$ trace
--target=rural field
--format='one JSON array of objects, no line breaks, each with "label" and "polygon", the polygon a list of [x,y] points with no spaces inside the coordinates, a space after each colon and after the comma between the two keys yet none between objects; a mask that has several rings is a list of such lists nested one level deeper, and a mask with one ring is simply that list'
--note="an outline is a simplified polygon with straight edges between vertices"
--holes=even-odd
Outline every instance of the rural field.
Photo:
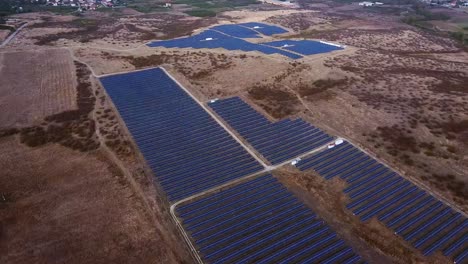
[{"label": "rural field", "polygon": [[0,72],[4,81],[1,85],[1,103],[0,109],[2,113],[1,120],[2,128],[8,127],[25,126],[31,124],[40,123],[46,116],[76,108],[75,91],[77,83],[76,78],[74,73],[75,69],[71,58],[68,51],[63,49],[55,49],[51,50],[46,50],[23,52],[1,53],[0,58],[2,65]]},{"label": "rural field", "polygon": [[85,262],[102,263],[126,263],[130,262],[159,263],[180,263],[184,261],[183,248],[178,248],[177,243],[168,233],[163,214],[156,214],[161,208],[152,208],[132,186],[127,177],[102,151],[91,153],[81,153],[59,145],[51,145],[32,149],[20,143],[16,137],[1,138],[0,146],[3,152],[1,156],[2,176],[0,180],[6,201],[2,201],[0,217],[2,220],[0,245],[1,263],[42,263],[46,262],[67,263],[81,263]]},{"label": "rural field", "polygon": [[[222,1],[175,0],[171,8],[162,7],[162,1],[133,0],[123,7],[78,13],[45,11],[9,15],[15,25],[29,22],[10,42],[0,49],[0,167],[0,263],[194,263],[224,261],[260,260],[261,253],[252,253],[254,245],[269,237],[271,233],[252,238],[257,222],[242,224],[235,219],[251,211],[225,211],[218,223],[196,222],[215,205],[199,205],[205,201],[237,205],[228,192],[242,181],[255,180],[256,174],[246,174],[231,182],[220,181],[222,169],[208,166],[224,160],[211,149],[194,150],[196,138],[217,144],[218,134],[203,127],[201,120],[220,125],[238,140],[225,141],[226,147],[237,144],[250,151],[237,159],[227,150],[225,163],[232,158],[233,166],[252,155],[263,169],[254,173],[269,173],[306,208],[316,215],[350,248],[330,259],[330,263],[343,263],[346,255],[350,263],[434,263],[468,263],[466,242],[468,204],[468,52],[464,25],[468,22],[467,9],[425,8],[417,1],[364,8],[355,2],[298,0],[298,10],[248,0]],[[303,121],[333,138],[342,138],[452,210],[424,227],[435,236],[425,241],[421,235],[409,241],[375,216],[364,222],[347,206],[354,201],[345,191],[352,184],[343,177],[325,179],[322,171],[339,171],[326,162],[318,163],[322,168],[303,170],[289,158],[284,163],[274,163],[222,114],[232,108],[217,110],[209,106],[218,100],[237,96],[279,129],[286,119]],[[206,30],[265,48],[272,41],[322,41],[340,46],[338,50],[305,54],[286,45],[275,49],[301,55],[297,60],[280,54],[231,47],[225,38],[221,45],[209,47],[167,45],[149,47],[151,41],[193,37],[188,42],[218,40],[210,38],[195,39]],[[165,110],[158,93],[136,91],[157,82],[144,74],[155,67],[163,67],[169,76],[159,80],[162,86],[175,80],[191,94],[182,100],[170,92],[161,92],[170,103],[177,102],[181,111],[168,104]],[[202,189],[199,194],[173,199],[167,186],[175,187],[168,177],[178,170],[190,176],[179,182],[190,192],[202,185],[193,179],[206,177],[220,182],[218,187]],[[250,38],[242,36],[246,28],[223,32],[212,26],[254,22],[276,26],[289,32]],[[220,237],[220,247],[206,244],[224,232],[214,228],[229,221],[253,243],[232,243]],[[284,243],[271,253],[271,258],[291,247],[300,252],[301,247],[286,236],[271,240],[270,251],[276,243]],[[300,152],[296,156],[306,160],[328,148],[326,142],[317,149]],[[407,224],[420,216],[430,220],[429,210],[415,209]],[[450,243],[438,239],[453,232],[442,228],[461,226]],[[430,246],[414,247],[415,242],[445,245],[425,255]],[[235,251],[218,254],[235,248],[246,256],[234,256]],[[173,168],[157,167],[166,160]],[[0,41],[10,33],[0,29]],[[180,120],[185,125],[169,123],[171,119]],[[191,134],[188,138],[171,125]],[[106,78],[116,78],[112,85],[105,82]],[[219,173],[219,179],[209,176],[209,172]],[[125,92],[113,90],[120,84]],[[288,136],[278,136],[279,143]],[[187,208],[200,208],[193,213]],[[403,198],[394,205],[404,204]]]},{"label": "rural field", "polygon": [[35,51],[1,53],[2,63],[1,74],[9,82],[3,82],[0,90],[2,94],[2,125],[0,136],[1,153],[0,160],[2,171],[0,177],[1,193],[0,216],[0,259],[2,263],[126,263],[130,262],[149,263],[180,263],[189,262],[189,257],[183,244],[179,243],[177,233],[171,222],[164,204],[165,199],[151,182],[127,138],[124,138],[109,107],[108,101],[101,95],[86,66],[73,60],[68,50],[55,48]]}]

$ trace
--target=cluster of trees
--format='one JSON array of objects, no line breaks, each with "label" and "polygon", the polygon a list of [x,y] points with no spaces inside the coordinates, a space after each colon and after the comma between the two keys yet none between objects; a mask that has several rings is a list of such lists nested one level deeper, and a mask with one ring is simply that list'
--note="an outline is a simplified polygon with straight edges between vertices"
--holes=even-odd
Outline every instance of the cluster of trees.
[{"label": "cluster of trees", "polygon": [[1,1],[0,2],[0,17],[3,15],[1,14],[5,15],[11,13],[13,8],[11,2],[12,1],[7,0],[3,0]]},{"label": "cluster of trees", "polygon": [[0,0],[0,17],[5,16],[10,14],[22,12],[25,6],[33,6],[42,5],[46,4],[46,0]]}]

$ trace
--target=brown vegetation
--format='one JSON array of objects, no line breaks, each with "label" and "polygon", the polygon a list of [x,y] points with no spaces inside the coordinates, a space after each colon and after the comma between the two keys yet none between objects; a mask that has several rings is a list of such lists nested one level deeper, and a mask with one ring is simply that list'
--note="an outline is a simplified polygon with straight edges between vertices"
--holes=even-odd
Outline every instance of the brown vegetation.
[{"label": "brown vegetation", "polygon": [[279,87],[263,85],[257,85],[250,88],[248,91],[249,96],[271,116],[278,119],[286,117],[294,114],[297,112],[297,108],[298,100],[296,96],[290,92],[279,89]]},{"label": "brown vegetation", "polygon": [[313,84],[300,83],[296,85],[295,90],[297,90],[300,96],[306,99],[311,100],[324,99],[328,99],[334,96],[336,94],[330,89],[338,89],[342,86],[346,86],[350,81],[347,79],[319,79],[311,83]]},{"label": "brown vegetation", "polygon": [[327,16],[321,12],[308,12],[304,13],[295,13],[287,15],[279,15],[268,18],[267,22],[283,26],[289,29],[291,29],[297,32],[306,30],[314,26],[318,26],[323,25],[330,22],[331,17]]},{"label": "brown vegetation", "polygon": [[[22,263],[49,263],[53,262],[70,263],[151,263],[155,262],[174,263],[187,263],[190,258],[174,237],[176,231],[168,218],[164,218],[163,204],[158,205],[153,211],[149,211],[124,174],[119,168],[106,158],[103,152],[80,153],[56,144],[50,144],[32,149],[18,142],[14,137],[0,139],[1,152],[0,159],[1,175],[0,173],[0,262],[5,264]],[[147,193],[156,197],[157,193]]]},{"label": "brown vegetation", "polygon": [[187,19],[183,16],[162,13],[157,15],[151,14],[133,17],[122,17],[114,16],[98,17],[94,18],[92,17],[76,19],[67,22],[59,21],[55,21],[48,19],[45,21],[33,24],[29,30],[51,28],[62,28],[67,30],[53,34],[48,34],[36,36],[36,45],[53,45],[58,39],[66,39],[75,41],[85,43],[95,40],[110,38],[112,42],[146,41],[157,38],[162,39],[170,39],[191,34],[194,29],[212,24],[215,20],[211,18],[201,19]]},{"label": "brown vegetation", "polygon": [[21,129],[20,134],[21,142],[29,146],[34,147],[40,146],[50,142],[55,143],[59,143],[64,146],[81,151],[88,151],[97,149],[100,145],[95,136],[95,121],[90,118],[90,114],[94,107],[95,99],[92,91],[90,79],[90,72],[86,65],[75,62],[76,71],[78,83],[77,88],[77,101],[78,109],[64,112],[45,117],[46,122],[39,126],[28,127]]},{"label": "brown vegetation", "polygon": [[384,125],[379,125],[376,130],[367,131],[363,134],[367,141],[376,149],[380,149],[396,159],[410,170],[415,172],[418,178],[422,179],[441,191],[450,193],[455,201],[466,206],[466,194],[468,190],[466,186],[466,179],[459,175],[452,180],[444,175],[458,175],[449,168],[455,168],[459,171],[464,168],[463,157],[468,133],[466,101],[468,102],[466,83],[468,75],[466,64],[458,62],[451,62],[410,55],[381,53],[374,51],[367,51],[355,56],[342,56],[327,62],[328,67],[338,67],[345,71],[350,71],[358,76],[353,83],[340,89],[354,95],[357,99],[376,110],[396,118]]},{"label": "brown vegetation", "polygon": [[[232,66],[232,60],[224,54],[216,54],[201,52],[189,52],[183,53],[175,52],[170,54],[163,52],[160,54],[155,54],[147,56],[129,56],[121,57],[129,62],[138,69],[140,68],[155,67],[165,64],[171,64],[180,72],[190,79],[197,80],[203,79],[208,77],[215,71],[228,68]],[[196,63],[196,68],[191,66]]]}]

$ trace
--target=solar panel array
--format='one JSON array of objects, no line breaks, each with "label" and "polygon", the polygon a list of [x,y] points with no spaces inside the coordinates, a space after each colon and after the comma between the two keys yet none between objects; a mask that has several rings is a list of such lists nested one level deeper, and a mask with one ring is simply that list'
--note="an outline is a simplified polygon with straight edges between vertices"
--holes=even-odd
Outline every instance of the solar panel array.
[{"label": "solar panel array", "polygon": [[281,34],[288,33],[288,31],[280,27],[256,22],[248,22],[250,23],[245,23],[237,24],[240,26],[247,27],[261,33],[262,34],[267,36],[271,36],[277,34]]},{"label": "solar panel array", "polygon": [[342,48],[315,41],[303,40],[301,41],[287,40],[263,43],[250,43],[243,38],[262,38],[261,35],[270,36],[276,34],[281,34],[289,32],[284,29],[276,26],[254,22],[249,23],[222,25],[215,26],[198,34],[193,36],[169,40],[155,41],[148,44],[149,47],[184,48],[193,48],[197,49],[204,48],[212,49],[217,48],[223,48],[227,50],[256,51],[266,54],[279,54],[295,60],[303,57],[298,54],[309,55],[333,51]]},{"label": "solar panel array", "polygon": [[[242,39],[229,36],[225,34],[212,30],[207,30],[193,36],[169,40],[155,41],[148,44],[149,47],[181,48],[192,48],[197,49],[206,48],[208,49],[223,48],[227,50],[239,50],[248,52],[253,51],[257,51],[266,54],[279,54],[294,59],[302,58],[302,56],[283,50],[269,46],[252,43]],[[244,28],[248,31],[250,29]]]},{"label": "solar panel array", "polygon": [[239,97],[233,97],[209,103],[209,106],[220,116],[263,156],[272,164],[277,164],[296,157],[323,145],[334,139],[322,131],[301,119],[285,119],[278,122],[272,122],[256,111]]},{"label": "solar panel array", "polygon": [[114,103],[143,155],[171,201],[184,198],[237,178],[263,170],[262,166],[236,141],[194,100],[160,68],[115,75],[100,78],[101,82]]},{"label": "solar panel array", "polygon": [[268,46],[276,47],[292,51],[304,55],[311,55],[320,53],[324,53],[337,50],[341,50],[344,48],[323,43],[318,41],[308,40],[281,40],[277,41],[261,43]]},{"label": "solar panel array", "polygon": [[429,255],[441,249],[444,255],[453,257],[458,264],[467,261],[468,243],[468,219],[396,173],[347,142],[344,143],[301,160],[295,165],[302,171],[312,169],[328,180],[339,176],[348,183],[348,187],[343,190],[349,196],[350,201],[347,207],[356,215],[360,217],[363,222],[375,217],[417,248],[422,250],[424,255]]},{"label": "solar panel array", "polygon": [[181,206],[176,207],[176,212],[181,219],[185,228],[189,232],[204,260],[209,263],[362,263],[361,258],[320,219],[308,208],[304,205],[270,174],[237,185],[228,189],[218,192]]}]

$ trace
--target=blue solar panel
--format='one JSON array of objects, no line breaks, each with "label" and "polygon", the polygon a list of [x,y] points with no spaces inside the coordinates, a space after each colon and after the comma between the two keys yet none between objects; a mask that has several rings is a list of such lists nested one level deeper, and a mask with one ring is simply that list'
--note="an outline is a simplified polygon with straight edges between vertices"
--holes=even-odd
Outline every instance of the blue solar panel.
[{"label": "blue solar panel", "polygon": [[[347,260],[358,261],[362,259],[320,219],[308,208],[304,206],[301,202],[270,175],[265,175],[212,194],[195,201],[176,207],[176,212],[190,235],[205,262],[218,263],[293,263],[300,261],[304,263],[342,263]],[[311,261],[303,262],[304,258]]]},{"label": "blue solar panel", "polygon": [[241,26],[247,27],[256,31],[259,32],[264,35],[269,36],[276,34],[279,34],[288,33],[288,31],[280,27],[266,24],[262,23],[254,22],[248,22],[250,23],[245,23],[237,24]]},{"label": "blue solar panel", "polygon": [[112,99],[149,166],[153,171],[171,201],[178,200],[252,173],[260,171],[264,168],[236,141],[194,100],[162,70],[157,68],[147,70],[109,76],[100,78],[105,89]]},{"label": "blue solar panel", "polygon": [[346,207],[359,216],[363,222],[375,217],[384,222],[398,234],[410,242],[417,248],[423,249],[425,256],[446,248],[447,255],[457,258],[457,252],[463,249],[462,243],[457,240],[455,233],[468,233],[467,223],[468,219],[455,212],[449,207],[431,196],[399,175],[345,141],[344,143],[302,159],[296,166],[301,170],[313,169],[328,180],[338,176],[348,182],[348,187],[343,190],[349,196],[351,201]]},{"label": "blue solar panel", "polygon": [[468,263],[465,261],[468,260],[468,247],[466,248],[462,251],[462,252],[455,256],[454,261],[454,263],[460,264],[464,264]]},{"label": "blue solar panel", "polygon": [[[453,243],[449,245],[444,249],[443,254],[446,256],[452,255],[458,250],[468,243],[468,233],[464,232],[466,233],[462,234],[460,238],[456,239]],[[444,245],[448,241],[461,233],[464,229],[465,231],[468,226],[468,220],[465,220],[460,226],[450,232],[450,234],[444,237],[447,241],[443,241],[442,245]],[[431,248],[429,253],[434,251],[435,250],[441,246],[437,243],[439,247]]]},{"label": "blue solar panel", "polygon": [[[300,55],[269,46],[253,43],[234,37],[223,34],[213,30],[206,30],[197,35],[181,38],[171,40],[155,41],[148,44],[149,47],[183,48],[193,48],[197,49],[204,48],[210,49],[219,48],[223,48],[227,50],[240,50],[248,52],[253,51],[257,51],[266,54],[279,54],[294,59],[303,58]],[[251,31],[246,28],[242,29]]]},{"label": "blue solar panel", "polygon": [[326,134],[319,129],[312,126],[301,119],[291,120],[288,119],[277,122],[270,122],[264,116],[260,114],[238,97],[234,97],[209,103],[209,106],[229,124],[233,128],[250,144],[272,164],[278,164],[303,154],[327,143],[332,140],[332,137]]},{"label": "blue solar panel", "polygon": [[240,38],[261,38],[257,32],[249,28],[238,25],[232,24],[229,25],[220,25],[212,27],[210,29],[218,31],[230,36]]},{"label": "blue solar panel", "polygon": [[316,41],[308,40],[282,40],[278,41],[263,43],[262,44],[266,45],[280,48],[288,50],[304,55],[311,55],[315,54],[324,53],[337,50],[342,50],[343,48],[336,46],[331,45]]},{"label": "blue solar panel", "polygon": [[259,44],[246,41],[244,38],[261,38],[260,34],[271,36],[270,35],[287,33],[288,31],[277,26],[254,22],[231,25],[221,25],[215,26],[196,35],[188,37],[175,39],[171,40],[155,41],[148,44],[149,47],[184,48],[196,48],[194,49],[205,48],[211,49],[218,48],[223,48],[229,50],[256,51],[266,54],[279,54],[294,59],[303,58],[300,54],[305,55],[309,55],[328,52],[343,49],[343,48],[316,41],[306,40],[285,40],[263,43]]}]

